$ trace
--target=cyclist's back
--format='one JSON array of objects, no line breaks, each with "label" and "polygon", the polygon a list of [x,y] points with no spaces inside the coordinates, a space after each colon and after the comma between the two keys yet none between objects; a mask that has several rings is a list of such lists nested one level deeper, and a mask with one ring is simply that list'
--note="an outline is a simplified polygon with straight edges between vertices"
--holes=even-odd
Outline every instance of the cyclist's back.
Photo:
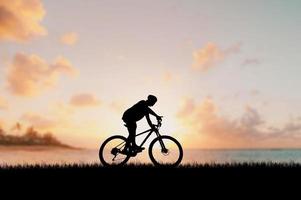
[{"label": "cyclist's back", "polygon": [[136,122],[140,120],[149,113],[149,109],[146,101],[144,100],[142,100],[140,101],[125,111],[122,118],[125,122]]}]

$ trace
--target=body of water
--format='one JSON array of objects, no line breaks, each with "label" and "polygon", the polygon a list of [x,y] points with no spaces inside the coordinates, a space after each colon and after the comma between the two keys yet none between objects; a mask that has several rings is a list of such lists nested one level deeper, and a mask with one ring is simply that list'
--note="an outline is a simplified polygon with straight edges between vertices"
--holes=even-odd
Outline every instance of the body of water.
[{"label": "body of water", "polygon": [[[290,162],[301,163],[301,149],[274,149],[270,150],[266,149],[246,150],[217,150],[187,149],[184,152],[183,163],[209,163],[254,162]],[[28,150],[4,148],[5,149],[0,149],[0,165],[34,164],[62,164],[85,163],[99,163],[98,154],[98,150],[84,150],[50,149],[32,149]],[[146,150],[131,160],[131,162],[136,162],[149,163],[150,161]]]}]

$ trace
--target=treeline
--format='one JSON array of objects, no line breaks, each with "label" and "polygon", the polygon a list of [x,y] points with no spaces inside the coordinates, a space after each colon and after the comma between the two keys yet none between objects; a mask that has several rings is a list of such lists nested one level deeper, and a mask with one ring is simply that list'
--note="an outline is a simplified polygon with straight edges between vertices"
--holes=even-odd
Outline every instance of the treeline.
[{"label": "treeline", "polygon": [[17,125],[10,131],[16,130],[19,132],[18,135],[12,134],[8,134],[0,125],[0,145],[10,146],[17,145],[26,145],[30,146],[34,145],[51,146],[70,147],[69,146],[60,142],[51,132],[41,133],[39,132],[32,126],[25,129],[24,133],[21,132],[21,127],[19,123],[15,124]]}]

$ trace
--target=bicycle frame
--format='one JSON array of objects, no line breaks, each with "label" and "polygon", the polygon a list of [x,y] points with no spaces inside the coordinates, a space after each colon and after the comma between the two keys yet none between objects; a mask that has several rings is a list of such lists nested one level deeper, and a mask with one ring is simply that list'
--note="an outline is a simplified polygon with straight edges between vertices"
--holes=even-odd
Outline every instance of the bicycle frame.
[{"label": "bicycle frame", "polygon": [[[153,129],[152,128],[137,134],[136,135],[135,137],[142,135],[146,133],[148,133],[148,134],[144,139],[140,145],[140,147],[142,147],[154,131],[156,133],[157,137],[161,137],[160,136],[159,130],[161,126],[161,122],[157,122],[159,123],[157,125],[153,125],[156,127]],[[167,150],[162,140],[159,141],[162,148],[162,150],[163,152],[167,151]],[[123,143],[120,143],[117,147],[121,145],[122,145],[122,148],[125,144],[126,146],[126,142],[121,142]]]},{"label": "bicycle frame", "polygon": [[149,129],[140,133],[136,134],[136,137],[144,134],[148,132],[150,132],[148,134],[144,139],[140,145],[140,147],[142,147],[154,131],[157,135],[158,138],[160,135],[158,129],[154,130],[155,129]]}]

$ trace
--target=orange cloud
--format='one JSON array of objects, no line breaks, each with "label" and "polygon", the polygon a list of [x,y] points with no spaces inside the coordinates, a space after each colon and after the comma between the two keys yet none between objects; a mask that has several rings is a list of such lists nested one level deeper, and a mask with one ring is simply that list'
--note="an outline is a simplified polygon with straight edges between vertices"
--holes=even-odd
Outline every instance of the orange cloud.
[{"label": "orange cloud", "polygon": [[69,118],[73,115],[75,111],[74,107],[73,107],[68,104],[61,102],[55,102],[57,103],[52,103],[50,104],[51,110],[50,115],[57,116],[55,117],[62,116],[64,118]]},{"label": "orange cloud", "polygon": [[123,101],[119,101],[116,100],[112,101],[109,105],[109,107],[114,111],[118,113],[119,113],[123,112],[126,108],[125,103]]},{"label": "orange cloud", "polygon": [[42,4],[40,0],[11,0],[7,1],[3,0],[4,1],[0,1],[0,40],[4,40],[24,42],[29,40],[37,36],[47,35],[46,29],[40,25],[41,20],[45,17],[45,11]]},{"label": "orange cloud", "polygon": [[78,39],[78,34],[74,32],[68,32],[70,33],[65,33],[60,39],[61,43],[68,45],[75,45],[73,44],[77,43]]},{"label": "orange cloud", "polygon": [[174,79],[174,75],[169,71],[165,71],[162,76],[163,81],[165,82],[169,82],[173,80]]},{"label": "orange cloud", "polygon": [[71,97],[70,102],[69,102],[72,106],[83,107],[99,106],[101,102],[92,94],[87,93],[83,93],[81,94],[77,94]]},{"label": "orange cloud", "polygon": [[0,96],[0,110],[3,109],[4,110],[8,109],[9,105],[8,107],[8,101],[4,98]]},{"label": "orange cloud", "polygon": [[187,140],[195,146],[206,148],[242,148],[265,147],[279,147],[284,146],[288,147],[292,145],[298,146],[296,138],[300,139],[301,127],[301,122],[288,122],[283,128],[267,127],[265,122],[260,115],[257,110],[247,105],[244,112],[240,118],[232,120],[225,117],[220,116],[217,108],[214,102],[209,98],[208,98],[198,104],[193,101],[195,100],[189,99],[185,100],[177,116],[182,124],[192,135],[193,139]]},{"label": "orange cloud", "polygon": [[5,120],[1,118],[0,119],[0,135],[2,131],[2,134],[4,132],[4,128],[6,128],[7,124],[6,125],[6,120]]},{"label": "orange cloud", "polygon": [[197,50],[193,52],[193,60],[192,68],[204,72],[208,71],[210,69],[225,60],[225,58],[229,55],[236,53],[238,53],[240,50],[241,43],[238,43],[228,48],[223,50],[219,48],[216,44],[209,42],[201,49]]},{"label": "orange cloud", "polygon": [[17,53],[14,57],[12,64],[8,67],[7,76],[7,88],[12,94],[20,96],[26,96],[30,97],[39,95],[44,91],[54,87],[57,83],[60,75],[65,74],[71,76],[76,75],[78,71],[76,71],[68,60],[62,57],[58,57],[52,64],[49,64],[41,58],[35,54],[29,55],[22,53]]},{"label": "orange cloud", "polygon": [[34,113],[29,112],[27,113],[26,113],[21,116],[21,120],[25,121],[26,122],[31,126],[33,126],[38,129],[47,130],[54,128],[57,124],[57,122],[44,116]]},{"label": "orange cloud", "polygon": [[4,120],[0,118],[0,128],[2,128],[5,123],[5,121]]},{"label": "orange cloud", "polygon": [[179,74],[176,73],[169,70],[165,70],[162,75],[161,78],[161,79],[163,83],[168,84],[179,81],[180,79],[180,78]]}]

